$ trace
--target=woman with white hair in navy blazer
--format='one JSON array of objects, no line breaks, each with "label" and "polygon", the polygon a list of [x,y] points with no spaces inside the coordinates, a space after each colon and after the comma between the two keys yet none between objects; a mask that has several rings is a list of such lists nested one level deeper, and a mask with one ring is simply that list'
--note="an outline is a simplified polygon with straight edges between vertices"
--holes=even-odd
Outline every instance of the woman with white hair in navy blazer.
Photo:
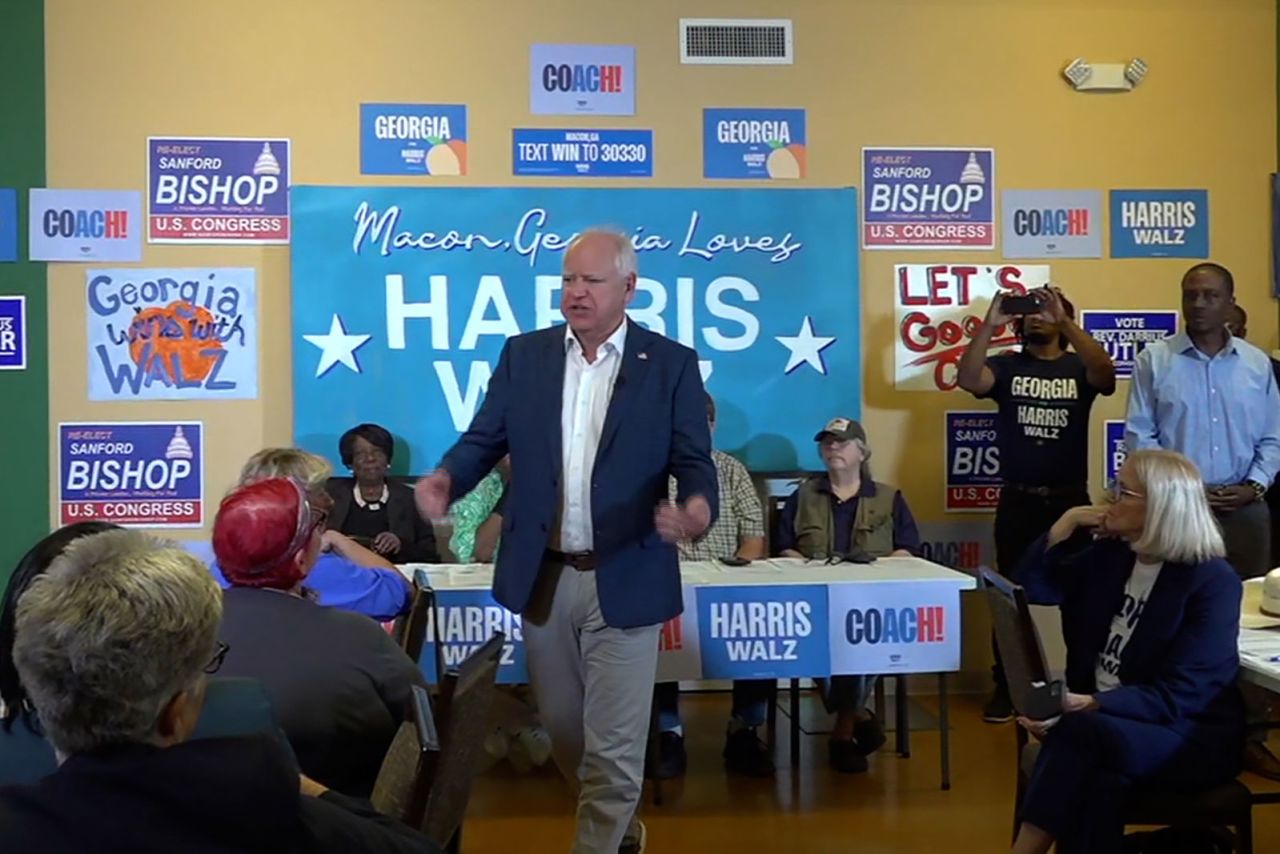
[{"label": "woman with white hair in navy blazer", "polygon": [[1119,852],[1123,841],[1123,804],[1129,788],[1184,790],[1217,786],[1240,772],[1244,741],[1244,714],[1236,683],[1241,581],[1223,557],[1225,550],[1194,463],[1171,451],[1156,450],[1131,453],[1120,470],[1108,505],[1070,509],[1026,554],[1019,576],[1032,603],[1060,605],[1067,653],[1066,688],[1061,716],[1045,722],[1019,718],[1019,724],[1044,741],[1021,807],[1014,853],[1047,852],[1056,840],[1059,852]]}]

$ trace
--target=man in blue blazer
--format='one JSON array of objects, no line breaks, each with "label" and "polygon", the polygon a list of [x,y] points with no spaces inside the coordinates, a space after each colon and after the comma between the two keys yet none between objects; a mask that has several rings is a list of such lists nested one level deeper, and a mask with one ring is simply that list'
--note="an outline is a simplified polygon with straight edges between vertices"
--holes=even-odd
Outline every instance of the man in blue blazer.
[{"label": "man in blue blazer", "polygon": [[[494,598],[521,615],[532,685],[558,767],[578,793],[576,852],[641,851],[645,829],[634,817],[639,800],[660,625],[683,610],[676,541],[699,536],[716,517],[718,489],[696,352],[626,320],[625,308],[636,293],[637,259],[628,236],[590,229],[570,242],[564,257],[560,308],[568,324],[518,336],[508,340],[471,427],[416,489],[420,509],[426,517],[442,517],[449,503],[466,494],[509,452],[511,475],[494,578]],[[668,476],[676,477],[677,502],[668,500]]]}]

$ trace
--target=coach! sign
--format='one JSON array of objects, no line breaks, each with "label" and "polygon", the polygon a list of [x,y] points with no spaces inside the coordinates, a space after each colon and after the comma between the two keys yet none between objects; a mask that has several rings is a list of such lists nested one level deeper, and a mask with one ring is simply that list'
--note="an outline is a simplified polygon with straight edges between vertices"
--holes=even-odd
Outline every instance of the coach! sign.
[{"label": "coach! sign", "polygon": [[954,585],[911,582],[885,582],[876,584],[831,584],[828,589],[831,625],[831,664],[833,673],[876,673],[954,671],[960,667],[959,590]]}]

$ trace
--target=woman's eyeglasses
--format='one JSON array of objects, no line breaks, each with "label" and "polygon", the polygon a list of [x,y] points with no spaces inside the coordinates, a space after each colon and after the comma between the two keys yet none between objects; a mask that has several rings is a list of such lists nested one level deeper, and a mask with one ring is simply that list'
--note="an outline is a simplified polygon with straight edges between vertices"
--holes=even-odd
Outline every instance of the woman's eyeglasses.
[{"label": "woman's eyeglasses", "polygon": [[313,532],[318,529],[323,530],[327,523],[328,515],[327,511],[317,509],[313,507],[311,509],[311,529]]},{"label": "woman's eyeglasses", "polygon": [[204,673],[211,675],[217,673],[221,667],[230,648],[229,644],[223,641],[218,641],[215,653],[204,668]]},{"label": "woman's eyeglasses", "polygon": [[1127,497],[1139,499],[1145,499],[1145,494],[1124,488],[1118,480],[1112,483],[1110,494],[1110,498],[1117,503]]}]

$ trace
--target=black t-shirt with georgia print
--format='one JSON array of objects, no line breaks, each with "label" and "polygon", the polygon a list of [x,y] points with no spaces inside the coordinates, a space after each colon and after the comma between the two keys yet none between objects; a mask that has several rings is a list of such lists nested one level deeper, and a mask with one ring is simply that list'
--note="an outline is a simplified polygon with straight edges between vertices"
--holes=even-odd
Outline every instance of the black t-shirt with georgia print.
[{"label": "black t-shirt with georgia print", "polygon": [[1084,365],[1077,353],[1069,351],[1052,360],[1041,359],[1019,350],[1001,353],[989,358],[987,364],[995,378],[993,386],[983,397],[995,400],[999,406],[998,424],[1001,476],[1006,482],[1035,487],[1086,489],[1088,478],[1088,434],[1090,409],[1099,392],[1088,382]]}]

